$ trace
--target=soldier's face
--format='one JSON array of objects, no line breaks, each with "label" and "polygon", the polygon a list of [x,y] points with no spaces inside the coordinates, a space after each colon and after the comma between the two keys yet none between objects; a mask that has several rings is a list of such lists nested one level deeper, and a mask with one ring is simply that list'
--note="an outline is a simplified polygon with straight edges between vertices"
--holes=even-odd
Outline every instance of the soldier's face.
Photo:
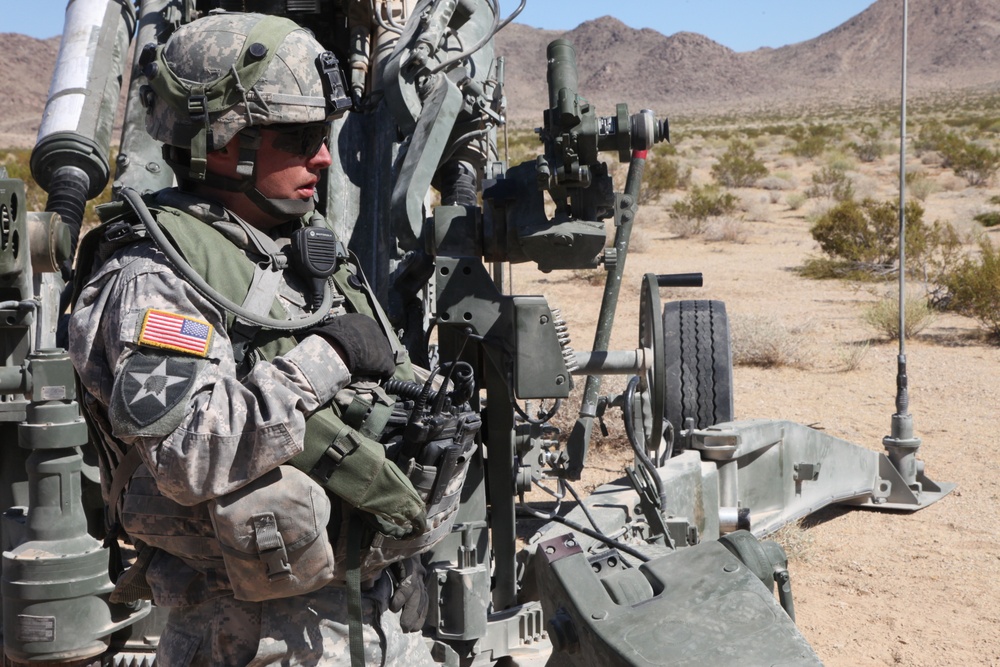
[{"label": "soldier's face", "polygon": [[257,154],[256,177],[256,187],[264,196],[274,199],[309,199],[313,197],[321,171],[331,166],[332,158],[324,140],[316,133],[325,131],[326,125],[320,124],[278,129],[261,128],[261,145]]}]

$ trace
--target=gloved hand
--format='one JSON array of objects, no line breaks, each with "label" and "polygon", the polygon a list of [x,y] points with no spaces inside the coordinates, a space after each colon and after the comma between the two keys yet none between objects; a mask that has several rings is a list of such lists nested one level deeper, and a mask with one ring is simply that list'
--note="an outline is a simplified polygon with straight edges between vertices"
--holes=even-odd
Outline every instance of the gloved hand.
[{"label": "gloved hand", "polygon": [[429,597],[425,578],[427,573],[418,555],[408,559],[394,563],[392,572],[397,583],[395,591],[389,602],[389,609],[394,612],[400,612],[400,626],[404,632],[417,632],[422,630],[427,616],[429,605]]},{"label": "gloved hand", "polygon": [[382,379],[390,377],[395,372],[395,359],[389,342],[381,328],[373,318],[359,313],[348,313],[332,319],[310,330],[309,333],[321,335],[338,348],[345,363],[353,376]]}]

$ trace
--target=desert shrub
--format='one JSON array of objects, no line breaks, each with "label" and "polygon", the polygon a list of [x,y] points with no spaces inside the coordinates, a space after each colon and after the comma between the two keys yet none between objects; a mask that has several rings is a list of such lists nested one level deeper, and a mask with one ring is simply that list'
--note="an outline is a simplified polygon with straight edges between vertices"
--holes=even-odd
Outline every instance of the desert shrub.
[{"label": "desert shrub", "polygon": [[643,204],[651,202],[667,191],[686,188],[690,183],[691,171],[682,167],[678,160],[664,157],[660,157],[649,162],[644,172],[642,186],[639,197],[639,203]]},{"label": "desert shrub", "polygon": [[794,192],[796,193],[791,193],[786,196],[785,202],[791,211],[799,210],[809,198],[804,193]]},{"label": "desert shrub", "polygon": [[712,174],[719,183],[727,187],[751,187],[758,179],[767,175],[768,171],[763,162],[756,157],[754,147],[747,142],[736,139],[731,141],[726,151],[712,168]]},{"label": "desert shrub", "polygon": [[692,186],[687,197],[673,204],[672,209],[675,218],[698,223],[697,228],[697,234],[704,230],[703,225],[709,218],[732,214],[736,211],[738,203],[737,197],[731,193],[722,192],[718,186]]},{"label": "desert shrub", "polygon": [[818,157],[826,151],[827,145],[826,137],[809,135],[797,141],[792,148],[792,152],[796,157],[813,158]]},{"label": "desert shrub", "polygon": [[509,165],[516,165],[529,160],[533,160],[538,155],[544,153],[544,146],[536,132],[528,129],[521,129],[508,132],[506,139],[507,159]]},{"label": "desert shrub", "polygon": [[859,369],[867,356],[871,348],[871,342],[866,340],[859,343],[850,345],[845,349],[841,350],[839,356],[840,366],[839,370],[842,372],[850,372]]},{"label": "desert shrub", "polygon": [[987,184],[1000,167],[1000,152],[971,142],[965,142],[961,149],[954,155],[950,157],[951,165],[957,175],[966,179],[970,186],[979,187]]},{"label": "desert shrub", "polygon": [[995,336],[1000,337],[1000,254],[989,239],[984,238],[979,243],[980,252],[977,257],[967,257],[939,275],[938,279],[948,291],[947,305],[949,309],[977,320]]},{"label": "desert shrub", "polygon": [[979,223],[988,228],[1000,225],[1000,211],[989,211],[974,216],[974,220]]},{"label": "desert shrub", "polygon": [[[863,313],[863,321],[890,340],[898,340],[899,332],[899,301],[898,294],[877,301],[869,305]],[[909,338],[921,332],[934,321],[936,314],[924,296],[906,296],[904,313],[905,317],[904,329],[905,337]]]},{"label": "desert shrub", "polygon": [[778,191],[791,190],[795,188],[794,183],[789,179],[783,178],[776,175],[771,175],[758,180],[756,186],[762,189],[772,191]]},{"label": "desert shrub", "polygon": [[733,315],[730,319],[732,360],[734,365],[766,367],[793,366],[802,366],[803,362],[800,340],[783,325],[771,316],[760,314]]},{"label": "desert shrub", "polygon": [[848,201],[854,199],[854,186],[845,169],[838,165],[829,165],[812,174],[812,180],[813,184],[804,192],[809,198],[830,198],[840,202]]},{"label": "desert shrub", "polygon": [[[918,155],[932,151],[939,152],[947,162],[948,156],[960,149],[962,141],[958,134],[947,130],[938,120],[932,120],[922,125],[913,142],[914,147]],[[947,163],[942,166],[949,166]]]},{"label": "desert shrub", "polygon": [[750,235],[750,231],[746,223],[742,219],[726,216],[717,219],[707,225],[704,234],[705,241],[716,242],[723,242],[739,244],[746,244]]},{"label": "desert shrub", "polygon": [[921,202],[926,201],[929,195],[937,191],[939,187],[936,182],[928,178],[921,172],[915,171],[906,173],[905,180],[909,194]]},{"label": "desert shrub", "polygon": [[[807,262],[806,274],[813,277],[848,276],[888,276],[896,271],[899,246],[899,209],[897,203],[867,199],[860,202],[850,201],[841,202],[821,215],[809,231],[828,258]],[[918,202],[911,201],[906,204],[906,250],[910,267],[920,267],[925,275],[935,271],[936,261],[947,263],[960,243],[952,227],[937,222],[930,226],[923,221],[923,209]]]},{"label": "desert shrub", "polygon": [[791,150],[796,157],[813,158],[820,156],[826,151],[830,141],[842,137],[843,129],[832,125],[818,124],[813,124],[808,126],[798,126],[789,131],[788,136],[795,142]]},{"label": "desert shrub", "polygon": [[941,123],[929,122],[922,127],[915,144],[918,151],[934,150],[941,154],[943,167],[952,168],[958,176],[963,177],[972,187],[978,187],[986,184],[1000,168],[1000,152],[967,140],[958,133],[948,130]]},{"label": "desert shrub", "polygon": [[884,155],[884,146],[881,140],[881,132],[878,127],[871,125],[865,125],[860,132],[860,141],[851,143],[850,147],[861,162],[869,163],[879,159]]}]

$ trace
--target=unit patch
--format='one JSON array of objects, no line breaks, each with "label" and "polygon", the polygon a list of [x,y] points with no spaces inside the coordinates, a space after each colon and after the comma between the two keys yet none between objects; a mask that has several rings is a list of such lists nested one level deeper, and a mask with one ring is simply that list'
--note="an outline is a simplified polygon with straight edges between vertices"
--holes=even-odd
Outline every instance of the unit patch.
[{"label": "unit patch", "polygon": [[182,352],[203,357],[207,355],[213,332],[213,326],[205,321],[161,310],[149,309],[145,313],[139,335],[138,344]]},{"label": "unit patch", "polygon": [[145,428],[163,420],[168,414],[175,413],[179,417],[183,412],[182,400],[190,394],[200,362],[189,358],[146,355],[142,353],[134,353],[125,363],[115,383],[112,400],[111,413],[115,421],[124,426],[127,432],[137,435],[154,435],[163,429],[167,434],[176,426],[175,419],[166,420],[171,424],[160,424],[152,430]]}]

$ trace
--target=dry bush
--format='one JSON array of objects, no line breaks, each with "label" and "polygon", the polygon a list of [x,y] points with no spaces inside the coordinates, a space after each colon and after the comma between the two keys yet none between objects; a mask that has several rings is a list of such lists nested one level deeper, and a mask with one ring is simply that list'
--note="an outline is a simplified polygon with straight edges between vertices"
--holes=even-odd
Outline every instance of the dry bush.
[{"label": "dry bush", "polygon": [[787,366],[800,367],[804,365],[800,340],[782,324],[769,315],[755,314],[736,314],[730,318],[732,357],[734,365],[766,367],[776,367]]},{"label": "dry bush", "polygon": [[592,269],[582,269],[573,271],[572,275],[574,279],[595,287],[601,286],[605,285],[608,272],[601,268],[596,268]]},{"label": "dry bush", "polygon": [[839,368],[840,372],[851,372],[860,368],[864,360],[867,356],[871,348],[871,343],[868,339],[859,343],[849,345],[846,349],[842,349],[839,356],[840,361]]},{"label": "dry bush", "polygon": [[741,219],[730,217],[721,217],[708,224],[704,232],[704,237],[706,241],[713,242],[723,242],[739,244],[744,244],[748,242],[751,232],[748,225]]},{"label": "dry bush", "polygon": [[930,179],[922,172],[907,172],[906,177],[907,191],[913,197],[922,202],[926,200],[928,196],[938,191],[939,185],[934,181]]},{"label": "dry bush", "polygon": [[803,523],[803,518],[784,525],[768,537],[777,542],[784,550],[789,559],[801,562],[806,562],[810,561],[813,542],[813,537]]},{"label": "dry bush", "polygon": [[[879,300],[869,305],[863,313],[863,321],[890,340],[897,340],[899,333],[899,320],[898,293]],[[922,331],[936,319],[936,315],[925,297],[910,295],[905,299],[905,337],[910,338]]]},{"label": "dry bush", "polygon": [[789,179],[782,178],[776,175],[772,175],[761,179],[756,183],[756,187],[766,190],[773,191],[783,191],[792,190],[795,188],[795,184]]},{"label": "dry bush", "polygon": [[785,202],[789,209],[794,211],[799,209],[808,201],[808,197],[804,193],[798,192],[790,193],[785,197]]},{"label": "dry bush", "polygon": [[750,221],[771,222],[771,195],[751,192],[743,196],[738,208],[746,213],[745,218]]},{"label": "dry bush", "polygon": [[690,238],[702,234],[707,226],[707,221],[696,218],[680,216],[671,216],[667,223],[667,229],[677,237],[683,239]]}]

